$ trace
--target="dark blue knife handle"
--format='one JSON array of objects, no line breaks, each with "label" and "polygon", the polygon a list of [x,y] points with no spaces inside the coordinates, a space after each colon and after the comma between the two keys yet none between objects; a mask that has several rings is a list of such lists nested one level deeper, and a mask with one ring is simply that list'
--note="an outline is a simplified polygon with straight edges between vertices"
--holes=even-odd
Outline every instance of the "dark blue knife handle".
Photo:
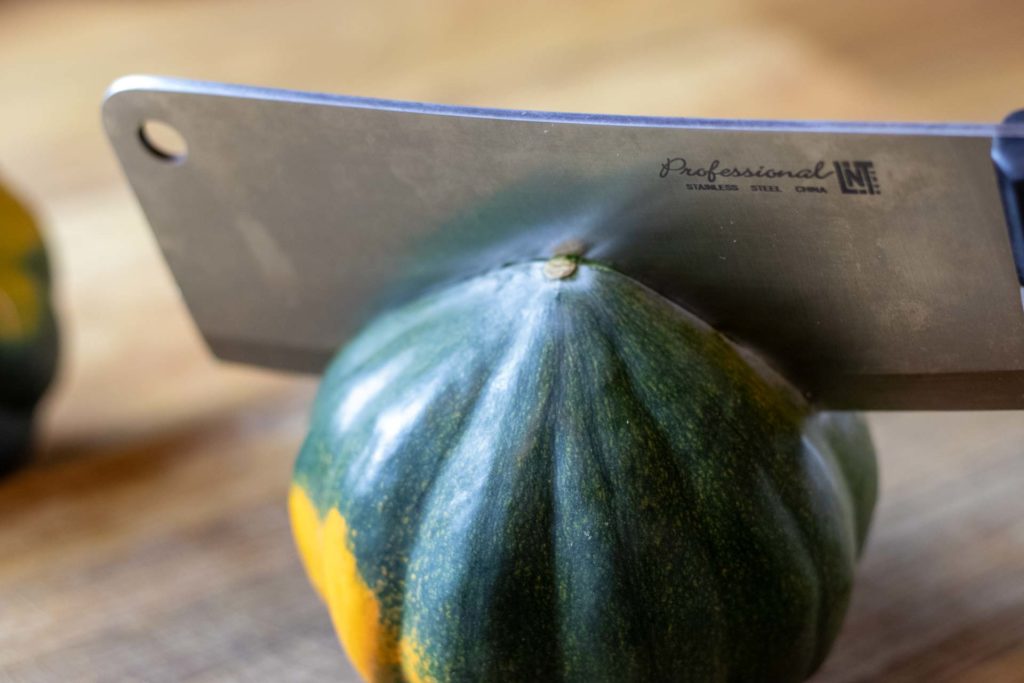
[{"label": "dark blue knife handle", "polygon": [[[1011,246],[1019,281],[1024,288],[1024,137],[998,137],[993,141],[992,156],[996,169],[1011,241]],[[1003,122],[1009,124],[1024,124],[1024,109],[1009,115]]]}]

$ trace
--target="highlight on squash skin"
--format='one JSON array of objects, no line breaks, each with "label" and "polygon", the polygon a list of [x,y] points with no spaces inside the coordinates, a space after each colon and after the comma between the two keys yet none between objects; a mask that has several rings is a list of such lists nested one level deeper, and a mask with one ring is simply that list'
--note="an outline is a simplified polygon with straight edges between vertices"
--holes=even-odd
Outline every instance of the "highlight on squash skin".
[{"label": "highlight on squash skin", "polygon": [[382,622],[380,605],[376,595],[360,575],[352,548],[352,535],[343,516],[335,509],[329,510],[325,518],[321,518],[312,502],[300,486],[293,483],[289,496],[289,507],[294,537],[311,582],[327,605],[333,623],[342,645],[359,674],[367,681],[388,681],[399,663],[398,637],[395,630]]}]

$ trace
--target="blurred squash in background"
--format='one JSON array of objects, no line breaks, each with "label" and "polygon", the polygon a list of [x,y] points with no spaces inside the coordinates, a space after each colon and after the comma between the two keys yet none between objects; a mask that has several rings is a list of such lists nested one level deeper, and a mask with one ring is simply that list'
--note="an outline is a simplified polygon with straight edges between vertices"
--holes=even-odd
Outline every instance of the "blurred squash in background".
[{"label": "blurred squash in background", "polygon": [[0,184],[0,475],[10,472],[27,459],[31,444],[33,415],[55,372],[57,356],[57,331],[50,298],[51,279],[48,257],[38,229],[29,211]]}]

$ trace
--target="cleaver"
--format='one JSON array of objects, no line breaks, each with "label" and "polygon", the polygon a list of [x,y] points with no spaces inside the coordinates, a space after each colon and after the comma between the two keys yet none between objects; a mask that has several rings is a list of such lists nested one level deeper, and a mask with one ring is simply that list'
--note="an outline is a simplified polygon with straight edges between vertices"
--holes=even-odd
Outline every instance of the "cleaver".
[{"label": "cleaver", "polygon": [[[447,106],[257,88],[148,76],[128,76],[111,85],[102,108],[106,132],[204,340],[220,359],[315,374],[359,327],[384,309],[509,263],[546,257],[569,247],[616,268],[698,315],[737,344],[758,352],[824,409],[1024,409],[1024,230],[1024,118],[1012,116],[1001,124],[912,124],[721,120],[552,113]],[[151,133],[156,125],[173,130],[177,145],[171,151]]]}]

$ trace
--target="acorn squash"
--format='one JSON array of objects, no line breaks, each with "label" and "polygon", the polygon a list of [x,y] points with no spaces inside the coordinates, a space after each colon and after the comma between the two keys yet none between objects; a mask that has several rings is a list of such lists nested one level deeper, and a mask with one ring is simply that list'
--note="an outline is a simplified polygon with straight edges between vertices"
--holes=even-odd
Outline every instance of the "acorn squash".
[{"label": "acorn squash", "polygon": [[790,386],[687,312],[626,276],[597,264],[563,258],[508,266],[425,297],[376,319],[329,366],[315,404],[310,431],[299,456],[289,502],[296,542],[311,581],[326,603],[341,641],[361,676],[372,681],[799,681],[819,667],[837,633],[850,595],[854,564],[864,542],[876,495],[876,460],[865,424],[854,414],[814,413]]},{"label": "acorn squash", "polygon": [[24,207],[0,185],[0,474],[8,472],[25,460],[29,450],[33,415],[37,404],[53,377],[57,352],[57,333],[50,302],[50,273],[45,249],[32,217]]}]

